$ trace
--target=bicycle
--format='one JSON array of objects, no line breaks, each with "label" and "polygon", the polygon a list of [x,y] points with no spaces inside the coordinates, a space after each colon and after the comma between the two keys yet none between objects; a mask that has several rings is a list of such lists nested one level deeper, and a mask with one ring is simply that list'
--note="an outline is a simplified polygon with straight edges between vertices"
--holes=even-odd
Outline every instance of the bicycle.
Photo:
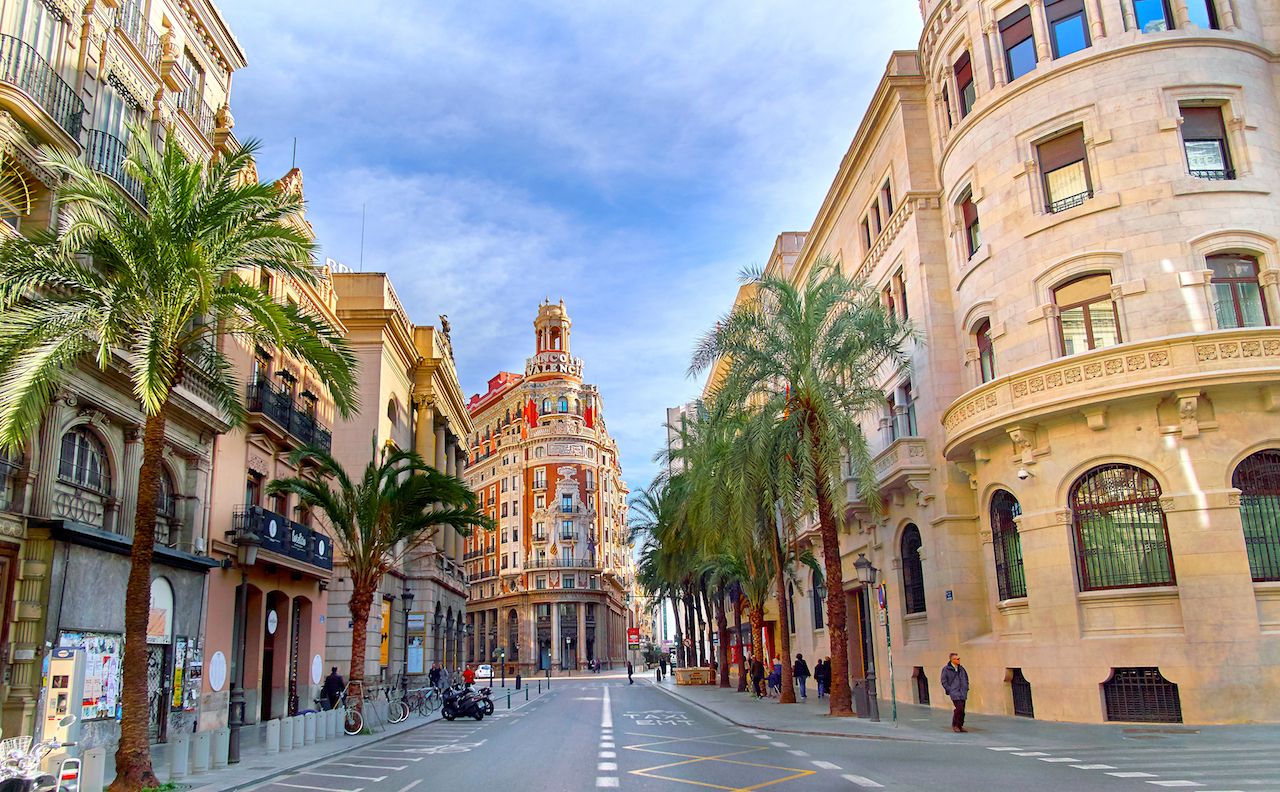
[{"label": "bicycle", "polygon": [[393,688],[391,686],[383,687],[383,691],[387,704],[388,721],[392,724],[399,724],[408,718],[410,714],[410,709],[403,697],[403,691],[398,687],[394,688],[395,692],[394,697],[392,692]]},{"label": "bicycle", "polygon": [[405,702],[411,710],[415,710],[424,717],[428,716],[441,706],[441,698],[438,689],[432,687],[409,689],[405,694]]},{"label": "bicycle", "polygon": [[[333,709],[343,709],[343,728],[345,733],[350,736],[360,734],[363,728],[363,719],[359,709],[348,707],[347,702],[347,695],[344,691],[339,693],[337,705]],[[317,697],[315,701],[317,705],[317,709],[323,711],[325,708],[321,698]]]}]

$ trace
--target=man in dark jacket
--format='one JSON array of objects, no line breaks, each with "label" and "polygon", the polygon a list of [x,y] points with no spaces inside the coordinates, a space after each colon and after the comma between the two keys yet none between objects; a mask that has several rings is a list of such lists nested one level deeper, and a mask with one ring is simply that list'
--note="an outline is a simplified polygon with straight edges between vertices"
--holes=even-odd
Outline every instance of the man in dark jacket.
[{"label": "man in dark jacket", "polygon": [[440,687],[442,672],[441,666],[437,663],[434,663],[429,672],[429,683],[431,687],[436,688]]},{"label": "man in dark jacket", "polygon": [[800,688],[801,698],[807,698],[807,692],[806,687],[807,681],[811,674],[808,666],[802,655],[798,653],[793,666],[793,675]]},{"label": "man in dark jacket", "polygon": [[335,708],[339,698],[345,687],[344,679],[338,674],[338,667],[332,667],[330,675],[326,678],[321,691],[321,700],[327,703],[326,709],[331,710]]},{"label": "man in dark jacket", "polygon": [[814,670],[814,677],[817,688],[817,694],[820,699],[827,694],[830,683],[830,664],[828,659],[820,659]]},{"label": "man in dark jacket", "polygon": [[629,684],[634,684],[633,678],[633,673],[634,669],[632,661],[628,659],[627,664],[627,673]]},{"label": "man in dark jacket", "polygon": [[954,708],[952,722],[952,728],[954,732],[963,733],[967,731],[964,727],[965,711],[965,705],[969,689],[969,680],[967,671],[960,663],[959,654],[951,653],[947,664],[941,672],[941,684],[944,690],[953,702]]}]

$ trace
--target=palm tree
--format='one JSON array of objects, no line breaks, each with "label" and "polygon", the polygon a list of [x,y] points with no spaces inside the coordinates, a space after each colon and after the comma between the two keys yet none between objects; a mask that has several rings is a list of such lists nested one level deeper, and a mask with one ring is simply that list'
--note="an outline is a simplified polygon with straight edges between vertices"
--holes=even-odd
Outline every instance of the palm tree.
[{"label": "palm tree", "polygon": [[379,453],[375,452],[357,482],[329,452],[312,446],[293,451],[289,462],[296,468],[308,463],[308,475],[274,480],[267,487],[268,494],[287,493],[298,495],[300,507],[323,515],[346,565],[353,585],[349,605],[352,622],[352,650],[349,680],[356,683],[363,681],[368,621],[373,599],[384,574],[427,542],[442,528],[451,527],[468,537],[474,527],[492,529],[495,523],[480,511],[475,494],[463,481],[428,466],[418,454],[386,446]]},{"label": "palm tree", "polygon": [[96,173],[68,153],[46,150],[42,164],[59,177],[57,228],[0,243],[0,448],[16,450],[34,435],[54,393],[70,370],[81,364],[125,369],[145,419],[126,599],[121,722],[113,792],[155,786],[147,737],[147,656],[145,646],[162,452],[165,446],[166,408],[175,387],[198,376],[230,425],[243,425],[242,384],[218,344],[222,338],[275,347],[313,366],[327,384],[341,415],[355,410],[355,361],[343,339],[321,318],[296,305],[278,303],[240,278],[242,272],[259,269],[310,284],[318,279],[309,262],[314,247],[292,221],[302,209],[300,200],[272,186],[243,178],[252,163],[253,143],[207,164],[189,161],[170,136],[159,151],[144,131],[134,129],[124,168],[145,190],[147,210],[143,212],[108,178]]},{"label": "palm tree", "polygon": [[712,391],[712,400],[749,416],[752,457],[768,495],[781,501],[789,518],[816,511],[819,523],[827,592],[828,632],[832,662],[831,716],[853,715],[848,673],[847,630],[838,528],[843,520],[841,462],[847,457],[862,502],[875,512],[881,505],[869,445],[857,419],[881,407],[884,397],[876,386],[884,372],[906,364],[906,346],[913,333],[882,307],[874,292],[844,274],[828,257],[819,258],[799,285],[772,274],[748,273],[758,286],[754,299],[739,304],[700,341],[689,370],[693,375],[720,361],[727,363],[725,376]]}]

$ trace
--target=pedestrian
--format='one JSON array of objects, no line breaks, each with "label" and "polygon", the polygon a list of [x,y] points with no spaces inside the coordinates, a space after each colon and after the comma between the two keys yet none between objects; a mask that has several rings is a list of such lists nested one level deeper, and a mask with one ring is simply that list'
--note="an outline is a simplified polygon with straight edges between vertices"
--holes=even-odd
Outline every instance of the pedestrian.
[{"label": "pedestrian", "polygon": [[429,683],[431,687],[439,689],[441,681],[441,674],[442,670],[439,663],[433,663],[429,673]]},{"label": "pedestrian", "polygon": [[663,680],[663,672],[661,666],[654,666],[655,674],[657,682],[661,683]]},{"label": "pedestrian", "polygon": [[754,698],[759,699],[763,698],[764,672],[764,667],[762,661],[756,658],[752,658],[750,665],[749,672],[751,683],[751,688]]},{"label": "pedestrian", "polygon": [[325,680],[321,693],[321,698],[323,702],[328,703],[325,709],[330,710],[336,708],[339,698],[345,687],[344,680],[338,673],[337,666],[331,668],[331,673]]},{"label": "pedestrian", "polygon": [[627,660],[627,673],[629,684],[634,684],[633,677],[633,664],[631,660]]},{"label": "pedestrian", "polygon": [[659,678],[660,679],[667,674],[667,658],[664,654],[659,661],[659,667],[660,671]]},{"label": "pedestrian", "polygon": [[797,680],[800,690],[801,698],[807,699],[807,681],[810,676],[810,669],[802,654],[797,653],[793,668],[793,676]]},{"label": "pedestrian", "polygon": [[475,677],[475,671],[469,663],[463,672],[462,678],[465,686],[469,687],[474,683]]},{"label": "pedestrian", "polygon": [[814,677],[817,688],[817,694],[819,698],[826,696],[829,689],[831,672],[829,658],[822,658],[818,663],[814,670]]},{"label": "pedestrian", "polygon": [[941,671],[941,684],[947,695],[951,698],[954,708],[952,722],[953,732],[962,733],[968,732],[964,727],[966,701],[969,690],[969,678],[966,670],[960,663],[960,656],[954,652],[949,655],[948,662]]},{"label": "pedestrian", "polygon": [[782,670],[782,665],[780,660],[775,657],[772,664],[772,669],[768,677],[769,695],[780,697],[781,692]]}]

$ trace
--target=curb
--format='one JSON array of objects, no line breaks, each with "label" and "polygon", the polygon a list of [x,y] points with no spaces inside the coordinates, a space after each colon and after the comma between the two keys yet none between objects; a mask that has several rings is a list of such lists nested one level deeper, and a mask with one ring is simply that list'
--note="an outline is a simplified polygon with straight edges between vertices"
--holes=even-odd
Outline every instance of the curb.
[{"label": "curb", "polygon": [[653,684],[655,688],[681,701],[694,705],[712,716],[738,727],[776,733],[877,741],[912,742],[930,745],[930,741],[904,736],[878,735],[861,735],[822,731],[776,727],[738,721],[695,700],[672,690]]}]

